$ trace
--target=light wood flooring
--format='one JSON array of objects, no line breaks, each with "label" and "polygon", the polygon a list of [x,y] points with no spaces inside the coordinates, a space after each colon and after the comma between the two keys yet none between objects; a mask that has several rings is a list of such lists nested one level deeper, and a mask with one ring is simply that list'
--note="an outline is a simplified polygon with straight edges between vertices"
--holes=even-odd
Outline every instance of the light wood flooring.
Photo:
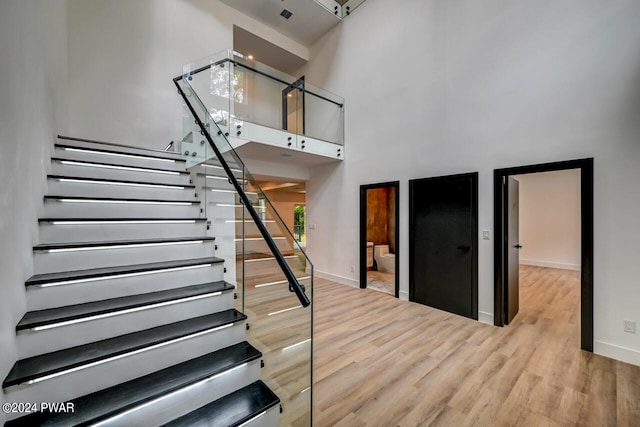
[{"label": "light wood flooring", "polygon": [[509,326],[498,328],[421,305],[402,301],[373,290],[363,290],[316,279],[314,306],[314,426],[412,426],[432,425],[455,426],[640,426],[640,368],[579,350],[579,272],[531,267],[522,267],[521,272],[520,312]]},{"label": "light wood flooring", "polygon": [[[283,274],[275,261],[271,260],[243,266],[239,262],[236,271],[248,274],[243,286],[236,291],[244,297],[236,299],[236,308],[248,315],[248,322],[251,326],[248,332],[248,341],[260,351],[265,365],[261,372],[261,378],[280,398],[283,409],[280,419],[282,427],[300,427],[309,426],[311,402],[311,307],[303,308],[295,293],[291,292]],[[301,266],[300,260],[296,259],[289,262],[295,275],[306,288],[310,289],[310,280]],[[244,282],[238,274],[238,283]]]}]

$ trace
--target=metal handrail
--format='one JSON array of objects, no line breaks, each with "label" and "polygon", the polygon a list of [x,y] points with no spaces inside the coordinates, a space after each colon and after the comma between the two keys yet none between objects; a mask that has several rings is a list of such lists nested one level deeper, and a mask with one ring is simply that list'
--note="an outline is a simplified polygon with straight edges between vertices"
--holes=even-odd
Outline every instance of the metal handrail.
[{"label": "metal handrail", "polygon": [[345,105],[343,104],[311,91],[305,88],[301,88],[293,85],[296,82],[288,82],[252,67],[249,66],[235,60],[229,58],[225,58],[210,64],[208,64],[195,70],[189,72],[189,75],[194,75],[211,68],[212,66],[221,65],[227,62],[231,63],[268,78],[290,87],[294,87],[299,90],[305,93],[316,97],[326,101],[332,103],[341,108]]},{"label": "metal handrail", "polygon": [[[233,186],[240,197],[244,206],[253,220],[268,246],[290,285],[290,289],[293,290],[303,307],[308,307],[311,303],[304,291],[303,287],[296,278],[261,219],[244,190],[242,185],[238,181],[230,167],[215,144],[206,126],[198,116],[194,108],[178,82],[184,78],[184,76],[180,76],[173,79],[179,93],[193,116],[203,135],[207,140],[210,145]],[[226,141],[226,136],[222,135]]]}]

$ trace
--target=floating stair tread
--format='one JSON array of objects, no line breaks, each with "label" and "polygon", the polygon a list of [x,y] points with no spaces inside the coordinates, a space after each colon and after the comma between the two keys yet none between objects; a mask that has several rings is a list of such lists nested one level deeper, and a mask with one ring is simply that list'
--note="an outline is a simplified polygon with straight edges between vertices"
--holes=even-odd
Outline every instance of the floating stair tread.
[{"label": "floating stair tread", "polygon": [[94,182],[99,183],[112,183],[125,184],[146,185],[150,185],[160,187],[182,187],[186,189],[195,189],[195,185],[191,184],[170,184],[160,183],[149,181],[143,181],[121,180],[115,179],[97,178],[76,176],[64,175],[48,175],[48,179],[57,180],[78,180]]},{"label": "floating stair tread", "polygon": [[[204,175],[211,175],[222,176],[227,177],[226,172],[222,165],[216,164],[201,163],[200,166],[201,166],[200,170],[205,172],[198,173]],[[234,166],[229,166],[237,179],[241,178],[243,174],[242,170],[238,167]],[[221,175],[217,175],[220,173]]]},{"label": "floating stair tread", "polygon": [[267,410],[280,403],[280,400],[260,379],[250,385],[235,391],[217,400],[194,411],[163,425],[163,427],[179,427],[238,426],[257,416]]},{"label": "floating stair tread", "polygon": [[234,286],[224,281],[213,282],[166,290],[98,301],[30,312],[26,313],[16,327],[17,331],[95,316],[131,309],[154,305],[213,293],[234,290]]},{"label": "floating stair tread", "polygon": [[[238,202],[239,203],[235,203],[234,206],[224,206],[227,207],[232,207],[238,209],[244,208],[244,205],[243,205]],[[259,209],[263,210],[259,203],[254,202],[250,204],[255,208],[259,208]],[[215,204],[222,203],[224,202],[216,201],[209,201],[209,203],[213,203]]]},{"label": "floating stair tread", "polygon": [[62,372],[88,364],[121,355],[207,330],[244,320],[246,316],[234,309],[224,311],[173,323],[70,348],[28,358],[17,361],[3,383],[3,388],[25,383],[34,379]]},{"label": "floating stair tread", "polygon": [[66,218],[40,218],[37,220],[41,223],[62,222],[85,222],[89,223],[102,222],[111,222],[115,223],[122,222],[161,222],[165,221],[170,222],[186,221],[207,222],[206,218],[195,217],[189,218],[88,218],[84,217],[80,218]]},{"label": "floating stair tread", "polygon": [[[244,255],[245,260],[254,261],[258,261],[265,260],[263,261],[271,260],[275,260],[274,255],[270,253],[253,252]],[[294,258],[297,256],[293,253],[289,252],[285,252],[281,254],[285,258]],[[237,256],[241,259],[243,257],[240,255]]]},{"label": "floating stair tread", "polygon": [[67,426],[87,425],[101,421],[135,407],[146,403],[237,366],[260,358],[262,354],[245,341],[199,357],[88,395],[80,397],[71,401],[75,408],[75,413],[36,413],[5,423],[6,427],[45,425],[52,427]]},{"label": "floating stair tread", "polygon": [[141,172],[152,172],[165,173],[171,175],[188,175],[192,172],[185,170],[178,170],[161,168],[150,166],[138,166],[126,165],[115,163],[100,162],[91,160],[85,160],[67,159],[60,157],[52,157],[50,162],[72,162],[77,164],[71,166],[82,166],[84,165],[94,167],[98,167],[103,166],[109,168],[113,167],[118,168],[126,168],[134,173],[137,169]]},{"label": "floating stair tread", "polygon": [[74,196],[52,195],[47,195],[43,197],[46,200],[67,199],[88,200],[93,200],[107,202],[111,201],[115,203],[120,201],[136,203],[137,202],[143,203],[148,202],[166,203],[187,204],[200,204],[200,200],[190,200],[168,199],[150,199],[128,198],[103,197],[81,196]]},{"label": "floating stair tread", "polygon": [[[167,155],[135,153],[116,149],[98,148],[57,143],[56,142],[55,148],[65,149],[66,148],[91,151],[100,153],[115,154],[123,154],[129,156],[145,158],[151,158],[161,160],[173,160],[177,162],[185,162],[187,161],[180,156],[172,153],[167,153]],[[113,144],[103,143],[106,145],[110,145],[116,147],[119,145]],[[146,150],[142,147],[138,148],[130,147],[138,150]],[[100,142],[86,141],[93,143],[98,143]],[[129,147],[123,146],[123,148],[129,148]]]},{"label": "floating stair tread", "polygon": [[175,175],[189,175],[191,172],[184,170],[179,170],[165,169],[156,167],[140,166],[136,166],[126,165],[114,163],[110,163],[95,161],[90,161],[52,157],[50,162],[69,162],[78,163],[78,166],[87,165],[97,165],[101,166],[110,167],[127,168],[133,171],[138,170],[143,171],[141,172],[147,171],[165,173],[169,173]]},{"label": "floating stair tread", "polygon": [[[228,187],[230,186],[222,187],[218,187],[209,185],[205,185],[200,188],[203,190],[211,191],[216,190],[228,190],[235,193],[234,187]],[[248,195],[254,196],[258,195],[258,192],[253,190],[247,190],[244,192]]]},{"label": "floating stair tread", "polygon": [[[212,157],[205,161],[200,163],[200,166],[205,167],[215,167],[217,168],[222,167],[222,166],[215,156]],[[233,168],[231,169],[235,169],[237,168]]]},{"label": "floating stair tread", "polygon": [[41,244],[33,247],[33,251],[40,251],[60,249],[70,249],[98,247],[105,246],[129,246],[147,244],[180,243],[187,242],[214,241],[216,237],[203,236],[198,237],[186,237],[164,238],[141,239],[125,240],[100,241],[82,242],[55,243]]},{"label": "floating stair tread", "polygon": [[[66,135],[57,135],[58,142],[56,143],[61,144],[60,140],[65,141],[78,142],[82,143],[97,144],[103,146],[114,147],[119,150],[124,149],[134,149],[139,151],[156,153],[156,155],[161,156],[166,156],[170,158],[177,157],[181,157],[180,153],[168,151],[161,149],[155,149],[147,147],[142,147],[138,145],[134,145],[88,139],[86,138],[81,138],[73,137]],[[80,145],[80,147],[84,147],[84,145]]]},{"label": "floating stair tread", "polygon": [[[219,181],[227,180],[228,181],[229,179],[227,175],[223,172],[222,174],[218,174],[209,172],[199,172],[198,171],[197,176],[204,177],[215,177],[211,179],[219,179]],[[239,181],[244,180],[246,185],[247,182],[248,184],[248,179],[246,178],[242,179],[241,177],[237,177],[235,178]]]},{"label": "floating stair tread", "polygon": [[[212,176],[220,178],[229,179],[227,175],[224,172],[223,169],[220,169],[222,172],[219,174],[212,172],[199,172],[195,175],[203,177],[208,176]],[[237,179],[241,179],[239,178],[237,177]]]},{"label": "floating stair tread", "polygon": [[203,264],[207,264],[224,263],[223,259],[216,257],[208,257],[185,260],[170,261],[131,265],[108,267],[89,269],[70,271],[41,274],[34,275],[25,282],[26,286],[30,286],[39,285],[47,283],[63,282],[71,280],[78,280],[94,278],[104,276],[111,276],[123,274],[138,273],[157,270],[163,270],[175,268],[188,267]]}]

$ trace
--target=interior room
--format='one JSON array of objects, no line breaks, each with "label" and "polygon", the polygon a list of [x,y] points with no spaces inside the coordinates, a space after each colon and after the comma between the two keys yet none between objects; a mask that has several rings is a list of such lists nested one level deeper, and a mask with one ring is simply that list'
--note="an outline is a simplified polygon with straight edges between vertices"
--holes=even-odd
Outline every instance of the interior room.
[{"label": "interior room", "polygon": [[548,321],[554,322],[554,330],[563,331],[562,335],[550,334],[548,340],[557,340],[557,344],[568,340],[573,343],[577,343],[580,335],[579,322],[580,300],[581,238],[581,185],[579,168],[549,172],[532,173],[512,176],[518,181],[519,191],[519,287],[519,311],[507,327],[517,327],[522,325]]}]

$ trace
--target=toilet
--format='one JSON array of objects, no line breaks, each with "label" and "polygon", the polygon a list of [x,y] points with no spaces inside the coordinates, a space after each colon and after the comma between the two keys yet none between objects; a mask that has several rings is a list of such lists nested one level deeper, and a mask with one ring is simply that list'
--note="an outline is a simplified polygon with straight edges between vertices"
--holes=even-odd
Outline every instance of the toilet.
[{"label": "toilet", "polygon": [[395,274],[395,254],[389,252],[389,245],[374,245],[374,258],[376,262],[378,271]]}]

